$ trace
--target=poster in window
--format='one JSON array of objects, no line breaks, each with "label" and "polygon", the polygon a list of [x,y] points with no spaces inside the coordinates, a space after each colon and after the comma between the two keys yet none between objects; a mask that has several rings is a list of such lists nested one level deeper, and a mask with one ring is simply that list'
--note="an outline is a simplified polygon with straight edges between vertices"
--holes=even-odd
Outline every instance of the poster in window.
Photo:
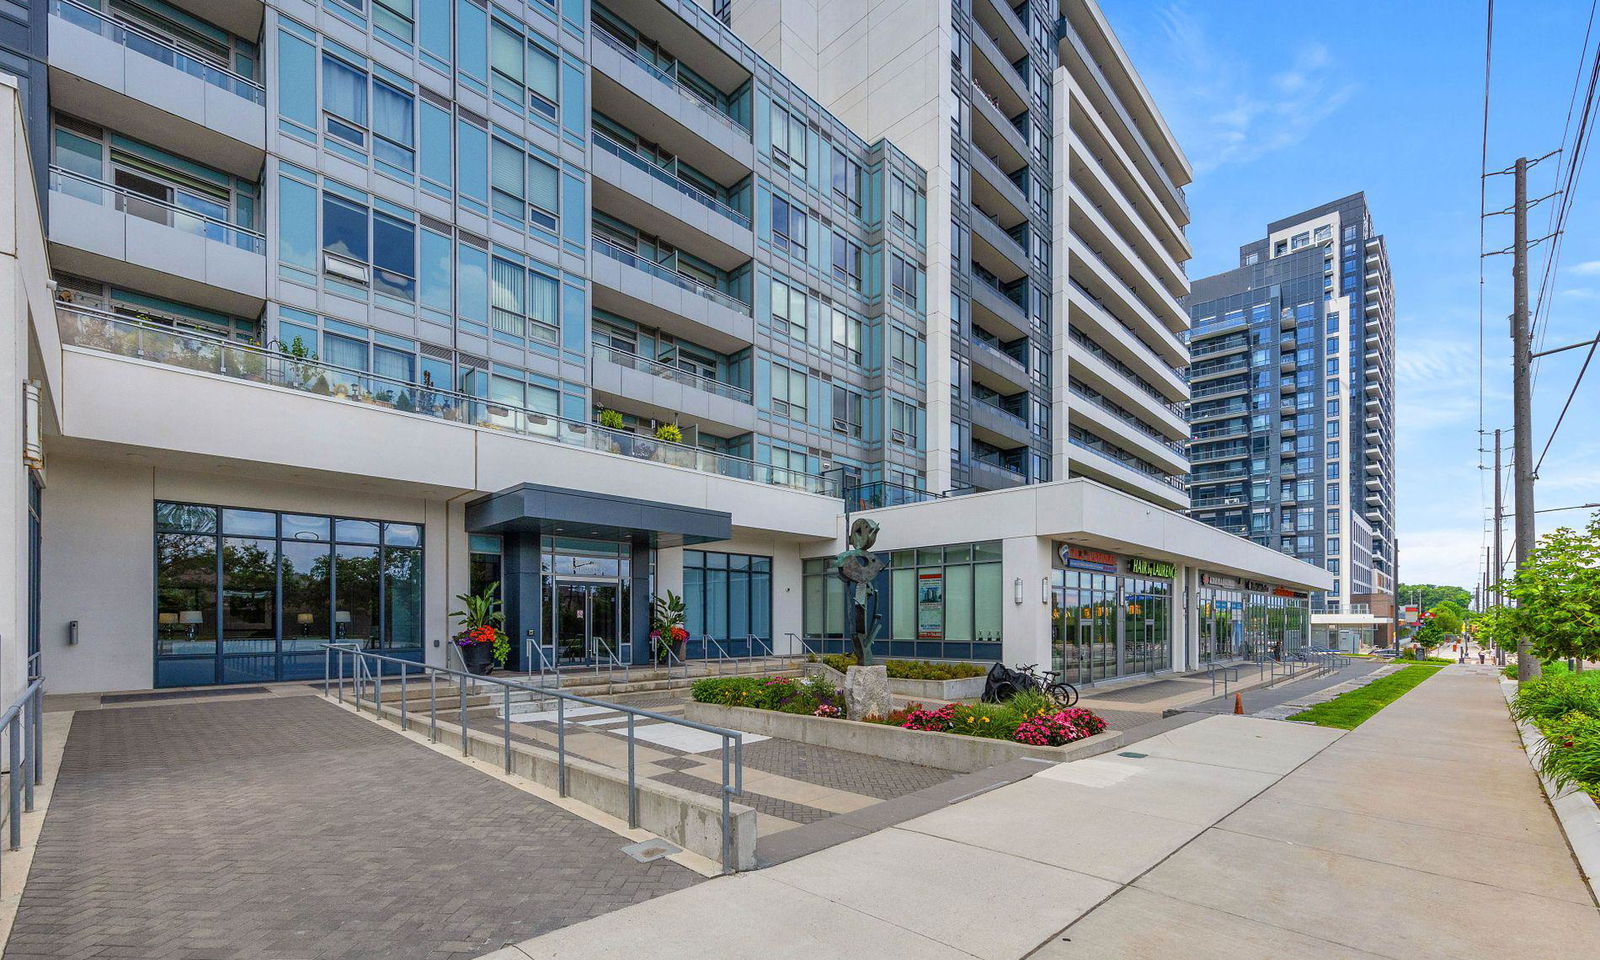
[{"label": "poster in window", "polygon": [[926,571],[918,574],[917,592],[918,600],[918,638],[925,640],[942,640],[944,635],[943,624],[943,571]]}]

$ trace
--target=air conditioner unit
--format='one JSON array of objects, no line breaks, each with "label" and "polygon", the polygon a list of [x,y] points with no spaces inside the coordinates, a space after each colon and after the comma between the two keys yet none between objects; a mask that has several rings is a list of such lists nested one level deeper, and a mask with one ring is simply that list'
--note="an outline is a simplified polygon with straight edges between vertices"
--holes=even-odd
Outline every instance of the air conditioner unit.
[{"label": "air conditioner unit", "polygon": [[369,284],[369,273],[367,265],[354,262],[328,253],[324,253],[324,272],[329,275],[364,285]]}]

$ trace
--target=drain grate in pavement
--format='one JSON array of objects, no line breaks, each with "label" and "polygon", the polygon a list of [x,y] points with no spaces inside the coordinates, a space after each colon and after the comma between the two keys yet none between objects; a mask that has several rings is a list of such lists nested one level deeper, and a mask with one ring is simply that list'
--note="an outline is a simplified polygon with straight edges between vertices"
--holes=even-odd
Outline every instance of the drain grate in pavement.
[{"label": "drain grate in pavement", "polygon": [[143,703],[206,697],[233,696],[269,693],[268,688],[260,686],[249,686],[245,687],[230,687],[200,690],[194,690],[148,693],[101,695],[100,704]]},{"label": "drain grate in pavement", "polygon": [[682,852],[680,848],[660,838],[657,838],[625,846],[621,849],[631,857],[642,863],[652,862]]}]

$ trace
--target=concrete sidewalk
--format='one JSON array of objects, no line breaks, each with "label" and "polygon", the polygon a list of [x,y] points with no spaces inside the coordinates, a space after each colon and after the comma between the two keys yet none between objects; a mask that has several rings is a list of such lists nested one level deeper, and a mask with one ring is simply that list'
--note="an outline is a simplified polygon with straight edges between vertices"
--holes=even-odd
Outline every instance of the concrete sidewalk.
[{"label": "concrete sidewalk", "polygon": [[[1212,716],[1141,742],[1126,752],[1043,769],[1040,774],[816,854],[761,871],[711,881],[496,952],[497,960],[647,956],[688,960],[729,957],[1104,958],[1257,958],[1446,957],[1547,958],[1589,955],[1600,938],[1600,920],[1523,755],[1493,680],[1448,667],[1352,734],[1250,717]],[[1445,812],[1456,813],[1456,827],[1434,826]]]}]

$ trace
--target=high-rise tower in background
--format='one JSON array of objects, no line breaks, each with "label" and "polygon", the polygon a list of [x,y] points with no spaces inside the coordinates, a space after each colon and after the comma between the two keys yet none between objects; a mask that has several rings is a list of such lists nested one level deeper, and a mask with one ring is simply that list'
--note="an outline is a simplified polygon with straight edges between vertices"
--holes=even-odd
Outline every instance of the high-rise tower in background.
[{"label": "high-rise tower in background", "polygon": [[1188,162],[1094,0],[904,2],[816,3],[809,0],[734,0],[729,6],[733,27],[797,84],[867,137],[888,137],[928,172],[928,483],[931,489],[982,490],[1084,475],[1171,508],[1186,508],[1183,405],[1187,318],[1178,301],[1189,289],[1185,278]]},{"label": "high-rise tower in background", "polygon": [[1190,384],[1192,517],[1328,569],[1336,578],[1332,591],[1312,599],[1316,640],[1349,648],[1352,635],[1371,630],[1380,642],[1390,636],[1394,599],[1394,292],[1383,236],[1374,230],[1364,195],[1357,193],[1269,224],[1266,237],[1240,247],[1240,267],[1195,281],[1187,305],[1192,318]]}]

